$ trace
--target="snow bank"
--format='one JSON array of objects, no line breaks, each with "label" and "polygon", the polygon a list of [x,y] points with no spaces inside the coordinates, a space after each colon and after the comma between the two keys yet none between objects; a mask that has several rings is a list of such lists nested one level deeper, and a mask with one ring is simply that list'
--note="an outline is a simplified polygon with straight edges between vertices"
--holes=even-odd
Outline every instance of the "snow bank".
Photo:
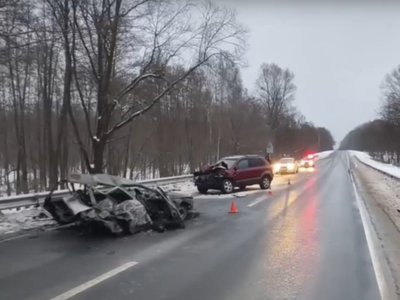
[{"label": "snow bank", "polygon": [[32,229],[48,225],[54,225],[57,223],[46,215],[41,208],[29,208],[19,211],[15,209],[9,210],[4,210],[0,212],[0,235],[18,232],[24,230]]},{"label": "snow bank", "polygon": [[332,154],[333,152],[333,150],[328,150],[330,151],[325,151],[317,153],[318,156],[318,160],[326,158]]},{"label": "snow bank", "polygon": [[177,191],[185,193],[192,195],[196,193],[197,193],[197,189],[193,182],[194,181],[189,180],[188,181],[172,184],[164,185],[160,185],[161,188],[167,192],[170,191]]},{"label": "snow bank", "polygon": [[370,157],[368,153],[359,151],[350,151],[351,155],[355,156],[356,157],[362,162],[373,168],[397,178],[400,178],[400,167],[395,166],[391,164],[379,162],[374,160]]}]

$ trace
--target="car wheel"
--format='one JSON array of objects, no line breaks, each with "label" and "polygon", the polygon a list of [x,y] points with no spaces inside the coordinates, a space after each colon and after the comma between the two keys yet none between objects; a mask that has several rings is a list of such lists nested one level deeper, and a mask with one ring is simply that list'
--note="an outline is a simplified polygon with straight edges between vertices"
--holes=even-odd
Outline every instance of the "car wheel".
[{"label": "car wheel", "polygon": [[233,182],[232,181],[228,179],[224,179],[222,183],[222,187],[221,189],[223,193],[227,194],[233,192],[234,188]]},{"label": "car wheel", "polygon": [[267,176],[263,176],[265,177],[262,177],[260,184],[260,188],[262,189],[266,189],[270,188],[271,183],[269,177]]},{"label": "car wheel", "polygon": [[197,188],[199,192],[199,193],[204,194],[206,194],[208,190],[208,188],[202,186],[198,186]]},{"label": "car wheel", "polygon": [[180,205],[179,210],[180,215],[181,213],[182,220],[186,220],[188,215],[188,209],[186,205]]}]

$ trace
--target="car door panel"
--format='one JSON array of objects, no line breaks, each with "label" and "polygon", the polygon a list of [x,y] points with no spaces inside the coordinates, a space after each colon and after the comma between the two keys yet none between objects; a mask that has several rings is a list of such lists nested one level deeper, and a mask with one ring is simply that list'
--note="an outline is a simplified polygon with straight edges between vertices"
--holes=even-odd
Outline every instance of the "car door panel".
[{"label": "car door panel", "polygon": [[248,184],[249,178],[250,175],[251,177],[251,170],[249,167],[249,163],[248,159],[243,159],[239,161],[238,162],[236,166],[237,170],[235,172],[234,178],[235,182],[239,185],[243,185]]},{"label": "car door panel", "polygon": [[258,184],[260,181],[261,177],[264,172],[266,168],[265,163],[261,158],[253,158],[250,160],[251,174],[251,178],[249,181],[251,182],[248,184]]}]

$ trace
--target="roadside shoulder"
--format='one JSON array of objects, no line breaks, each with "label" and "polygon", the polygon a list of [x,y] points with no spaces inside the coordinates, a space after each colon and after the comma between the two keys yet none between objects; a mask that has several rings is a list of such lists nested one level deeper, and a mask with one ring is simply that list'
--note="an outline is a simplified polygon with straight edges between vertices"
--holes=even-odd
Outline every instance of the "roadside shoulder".
[{"label": "roadside shoulder", "polygon": [[400,216],[397,210],[397,196],[400,186],[400,182],[396,182],[399,186],[395,189],[394,183],[389,181],[390,178],[370,168],[359,163],[355,163],[353,170],[354,178],[356,182],[357,189],[365,205],[367,211],[375,234],[377,238],[377,247],[384,264],[387,270],[385,278],[391,290],[400,298]]}]

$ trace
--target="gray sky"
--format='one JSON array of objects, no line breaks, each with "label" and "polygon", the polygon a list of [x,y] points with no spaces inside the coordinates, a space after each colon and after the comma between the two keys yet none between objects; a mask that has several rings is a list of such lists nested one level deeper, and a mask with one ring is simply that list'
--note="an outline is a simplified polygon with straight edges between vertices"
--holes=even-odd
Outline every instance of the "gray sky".
[{"label": "gray sky", "polygon": [[239,19],[250,31],[246,60],[248,66],[242,70],[244,85],[252,92],[262,62],[273,62],[294,72],[297,89],[295,104],[308,120],[319,126],[328,127],[338,144],[346,133],[357,125],[376,117],[379,108],[380,86],[385,75],[400,63],[400,3],[385,1],[368,2],[364,1],[342,2],[326,1],[322,4],[311,1],[278,1],[270,0],[260,1],[218,0],[226,5],[237,9]]}]

